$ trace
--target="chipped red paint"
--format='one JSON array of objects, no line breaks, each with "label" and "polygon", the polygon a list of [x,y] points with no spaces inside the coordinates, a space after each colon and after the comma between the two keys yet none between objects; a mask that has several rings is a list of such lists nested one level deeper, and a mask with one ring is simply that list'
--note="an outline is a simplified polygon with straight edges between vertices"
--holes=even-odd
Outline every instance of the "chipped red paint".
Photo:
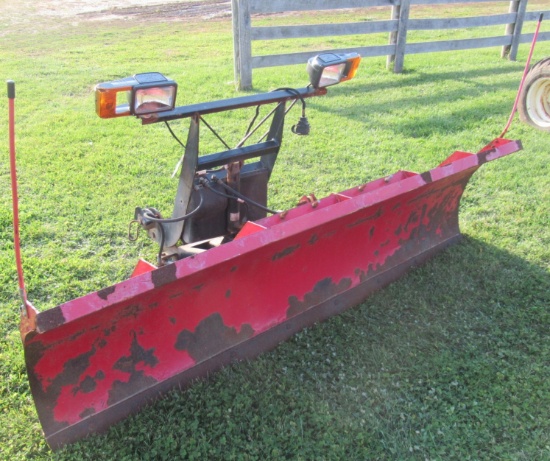
[{"label": "chipped red paint", "polygon": [[29,323],[22,323],[26,363],[34,399],[48,443],[55,448],[107,427],[173,386],[188,382],[237,358],[253,356],[273,346],[307,324],[327,317],[357,303],[369,293],[402,275],[409,267],[423,261],[459,237],[458,216],[459,202],[468,180],[481,164],[519,150],[519,142],[498,139],[477,154],[457,152],[436,168],[423,174],[400,171],[391,176],[318,200],[315,207],[306,204],[246,226],[234,241],[158,269],[143,263],[131,279],[35,315],[36,329],[29,332]]}]

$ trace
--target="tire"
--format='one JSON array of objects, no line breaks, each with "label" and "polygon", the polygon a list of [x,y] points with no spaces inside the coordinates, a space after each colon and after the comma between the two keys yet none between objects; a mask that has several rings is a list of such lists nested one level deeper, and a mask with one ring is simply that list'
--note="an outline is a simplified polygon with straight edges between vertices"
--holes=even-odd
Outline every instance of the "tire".
[{"label": "tire", "polygon": [[550,131],[550,56],[536,63],[528,73],[520,96],[518,108],[519,115],[521,120],[543,131]]}]

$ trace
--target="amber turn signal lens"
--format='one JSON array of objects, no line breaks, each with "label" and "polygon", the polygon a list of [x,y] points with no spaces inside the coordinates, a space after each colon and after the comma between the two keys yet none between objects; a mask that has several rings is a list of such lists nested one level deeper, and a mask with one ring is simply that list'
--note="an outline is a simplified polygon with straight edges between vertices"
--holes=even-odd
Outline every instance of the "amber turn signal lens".
[{"label": "amber turn signal lens", "polygon": [[[131,85],[119,88],[107,88],[103,86],[104,84],[97,85],[95,90],[96,102],[96,112],[99,117],[104,118],[111,118],[131,115],[129,101],[129,95],[132,89]],[[121,93],[126,95],[127,102],[121,102]]]},{"label": "amber turn signal lens", "polygon": [[308,60],[307,69],[310,79],[310,84],[315,88],[322,88],[336,84],[350,79],[354,77],[356,73],[361,59],[358,53],[324,53],[313,57]]}]

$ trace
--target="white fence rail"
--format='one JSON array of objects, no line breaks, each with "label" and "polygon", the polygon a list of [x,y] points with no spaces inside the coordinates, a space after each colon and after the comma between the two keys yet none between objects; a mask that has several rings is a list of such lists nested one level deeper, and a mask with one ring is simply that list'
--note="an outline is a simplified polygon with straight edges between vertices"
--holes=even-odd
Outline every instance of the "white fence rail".
[{"label": "white fence rail", "polygon": [[[232,0],[235,79],[240,89],[250,89],[252,85],[252,69],[304,63],[313,55],[328,51],[344,52],[355,51],[364,57],[387,56],[387,66],[397,73],[403,70],[405,55],[410,54],[492,47],[502,47],[501,55],[515,61],[519,44],[531,41],[533,34],[522,34],[523,23],[527,21],[537,21],[542,13],[550,20],[550,10],[526,12],[528,0],[495,0],[503,4],[503,10],[508,4],[508,12],[500,14],[457,18],[409,19],[411,7],[415,5],[432,5],[496,2],[494,0],[277,0]],[[381,21],[264,27],[252,27],[253,15],[280,13],[295,11],[314,11],[373,7],[388,7],[390,19]],[[333,50],[314,50],[306,52],[252,56],[252,41],[258,41],[350,35],[374,34],[375,33],[389,33],[388,45],[366,46]],[[407,43],[407,32],[494,26],[505,25],[504,35],[499,36],[426,42]],[[550,32],[540,32],[538,41],[550,40]]]}]

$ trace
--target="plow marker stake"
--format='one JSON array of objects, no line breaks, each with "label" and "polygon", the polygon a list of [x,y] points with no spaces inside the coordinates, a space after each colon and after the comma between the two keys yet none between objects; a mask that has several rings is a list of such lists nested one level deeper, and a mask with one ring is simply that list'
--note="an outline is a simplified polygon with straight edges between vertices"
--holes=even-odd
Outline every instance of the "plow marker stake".
[{"label": "plow marker stake", "polygon": [[9,140],[10,170],[12,201],[13,219],[14,251],[18,280],[19,294],[22,302],[21,311],[20,329],[22,338],[28,332],[35,328],[35,319],[36,311],[27,298],[24,279],[20,243],[19,220],[19,206],[17,180],[16,155],[15,138],[15,83],[11,80],[7,80],[8,110]]},{"label": "plow marker stake", "polygon": [[292,209],[287,212],[247,223],[233,241],[157,269],[141,263],[133,278],[36,314],[36,328],[31,330],[22,322],[25,358],[32,392],[43,429],[50,447],[56,448],[108,427],[172,388],[187,385],[193,380],[234,361],[255,356],[272,348],[304,327],[327,318],[359,303],[372,292],[397,279],[412,267],[422,263],[460,237],[458,218],[459,202],[470,177],[482,164],[520,150],[520,142],[497,139],[477,153],[456,152],[434,169],[421,174],[403,171]]}]

